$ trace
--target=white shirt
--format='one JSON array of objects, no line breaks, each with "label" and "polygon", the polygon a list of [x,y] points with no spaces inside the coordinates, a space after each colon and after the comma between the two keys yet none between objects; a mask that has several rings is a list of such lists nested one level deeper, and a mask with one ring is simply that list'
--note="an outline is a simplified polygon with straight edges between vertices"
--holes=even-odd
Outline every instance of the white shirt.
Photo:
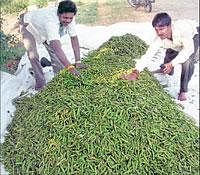
[{"label": "white shirt", "polygon": [[[143,54],[141,59],[144,60],[144,59],[148,60],[152,58],[158,51],[158,50],[163,48],[166,49],[170,48],[179,52],[179,53],[172,61],[172,65],[174,66],[178,64],[184,63],[190,56],[194,51],[193,35],[197,34],[197,28],[195,28],[199,25],[197,23],[191,20],[179,20],[172,23],[172,35],[173,41],[168,39],[161,40],[157,35],[155,38],[153,44],[151,44],[144,56]],[[139,64],[143,61],[141,61],[138,60],[138,62],[136,65],[140,71],[145,67]]]},{"label": "white shirt", "polygon": [[[46,7],[48,8],[43,8],[32,11],[29,12],[25,14],[24,18],[24,22],[30,24],[26,27],[29,32],[32,33],[37,43],[39,44],[47,40],[47,41],[56,40],[60,40],[59,27],[60,29],[60,23],[59,19],[57,15],[57,7]],[[65,34],[69,34],[70,37],[76,36],[75,23],[75,18],[73,18],[72,22],[66,27],[65,28]]]}]

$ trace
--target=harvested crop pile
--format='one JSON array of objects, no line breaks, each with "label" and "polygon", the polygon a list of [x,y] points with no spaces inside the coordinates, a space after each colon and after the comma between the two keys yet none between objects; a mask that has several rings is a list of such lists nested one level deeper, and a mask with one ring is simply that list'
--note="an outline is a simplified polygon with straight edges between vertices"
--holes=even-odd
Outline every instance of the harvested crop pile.
[{"label": "harvested crop pile", "polygon": [[75,78],[64,70],[51,81],[45,89],[31,98],[25,98],[16,102],[17,108],[13,121],[9,127],[5,142],[1,145],[3,162],[8,171],[13,175],[20,174],[25,175],[34,174],[47,175],[98,174],[134,175],[156,174],[160,175],[179,174],[184,175],[193,174],[198,174],[199,170],[199,143],[198,128],[180,110],[150,73],[146,70],[141,74],[138,80],[133,82],[129,81],[120,80],[119,76],[128,69],[132,67],[132,58],[138,58],[145,52],[147,47],[144,42],[135,36],[129,34],[119,37],[112,37],[109,41],[105,43],[97,50],[90,53],[83,61],[90,65],[90,69],[82,71],[82,77]]}]

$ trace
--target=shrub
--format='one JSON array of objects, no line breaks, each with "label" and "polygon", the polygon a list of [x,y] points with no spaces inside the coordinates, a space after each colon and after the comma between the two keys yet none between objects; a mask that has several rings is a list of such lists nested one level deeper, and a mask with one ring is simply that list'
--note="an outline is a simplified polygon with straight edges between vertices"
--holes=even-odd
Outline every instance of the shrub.
[{"label": "shrub", "polygon": [[1,3],[2,12],[5,14],[18,13],[23,10],[26,9],[27,5],[28,7],[28,2],[30,1],[26,0],[2,0]]},{"label": "shrub", "polygon": [[0,46],[1,60],[0,62],[1,66],[1,70],[6,71],[8,71],[5,64],[6,64],[7,61],[11,59],[18,60],[20,59],[23,54],[24,54],[25,50],[23,47],[19,46],[19,42],[20,43],[18,39],[15,35],[10,35],[12,34],[5,35],[3,31],[0,30],[0,38],[1,42]]},{"label": "shrub", "polygon": [[22,11],[28,7],[30,5],[37,5],[38,7],[42,7],[47,6],[48,2],[53,1],[55,0],[2,0],[1,2],[2,12],[6,14],[8,13],[10,14],[14,13],[18,13]]}]

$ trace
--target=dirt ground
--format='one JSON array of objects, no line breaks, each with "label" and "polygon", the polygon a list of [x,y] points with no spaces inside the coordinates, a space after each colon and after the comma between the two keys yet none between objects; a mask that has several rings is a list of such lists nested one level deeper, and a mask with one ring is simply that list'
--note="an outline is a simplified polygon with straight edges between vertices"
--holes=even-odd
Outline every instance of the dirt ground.
[{"label": "dirt ground", "polygon": [[[100,0],[99,6],[98,10],[102,9],[103,10],[98,13],[102,16],[101,17],[95,24],[96,25],[101,24],[106,25],[118,22],[126,21],[133,22],[144,22],[151,21],[156,13],[161,12],[167,12],[174,20],[181,19],[185,19],[185,18],[194,20],[199,21],[199,1],[197,0],[182,0],[184,1],[176,0],[172,0],[168,1],[164,0],[155,0],[155,3],[152,4],[153,8],[151,13],[147,13],[145,12],[143,7],[141,7],[136,10],[127,3],[127,5],[120,9],[118,15],[114,16],[116,17],[111,19],[107,17],[109,17],[109,9],[105,10],[105,6],[103,9],[103,4],[105,0]],[[102,12],[104,12],[104,16],[103,14]]]},{"label": "dirt ground", "polygon": [[[194,20],[199,21],[199,1],[197,0],[181,0],[183,1],[177,0],[168,0],[170,1],[162,0],[155,0],[155,2],[153,5],[153,9],[151,13],[144,13],[144,11],[141,7],[139,10],[134,11],[131,15],[135,18],[137,22],[151,21],[154,15],[159,12],[167,12],[174,20],[181,19],[185,19],[185,18]],[[140,14],[141,13],[143,14]]]},{"label": "dirt ground", "polygon": [[[115,7],[107,6],[106,5],[107,0],[98,0],[98,8],[97,6],[98,19],[94,24],[90,24],[93,26],[100,25],[108,25],[119,22],[151,22],[152,19],[156,13],[165,11],[166,12],[171,15],[172,19],[176,20],[179,19],[185,19],[185,18],[194,20],[199,21],[199,0],[182,0],[184,1],[176,0],[172,0],[168,1],[164,0],[155,0],[155,3],[152,4],[152,11],[151,13],[147,13],[145,12],[143,7],[141,7],[137,9],[135,9],[128,4],[127,0],[121,0],[123,1],[127,1],[121,4],[126,4],[122,7],[117,7],[114,9],[117,9],[113,15],[112,11],[112,7],[113,9]],[[18,27],[16,27],[17,20],[17,16],[15,15],[2,15],[3,20],[4,18],[3,24],[1,27],[5,34],[14,34],[21,42],[21,35],[19,34]],[[12,68],[15,63],[17,65],[19,61],[18,59],[11,59],[7,61],[7,65],[10,64]],[[8,72],[12,73],[11,71]]]},{"label": "dirt ground", "polygon": [[[153,8],[151,13],[146,13],[142,7],[141,7],[136,10],[130,6],[127,1],[127,5],[121,8],[118,14],[114,19],[112,18],[107,18],[107,16],[112,12],[109,12],[109,6],[107,9],[104,5],[106,1],[104,0],[99,0],[98,5],[98,13],[100,17],[99,20],[93,25],[107,25],[112,24],[118,22],[126,21],[133,22],[146,22],[151,21],[153,17],[156,13],[165,11],[171,15],[173,19],[177,20],[178,19],[182,19],[186,18],[191,19],[198,21],[199,21],[199,0],[182,0],[184,1],[176,0],[172,0],[168,1],[164,0],[155,0],[155,3],[153,3]],[[7,15],[2,17],[5,19],[2,28],[5,33],[16,34],[18,33],[18,29],[14,28],[14,26],[17,20],[17,16],[15,16]]]}]

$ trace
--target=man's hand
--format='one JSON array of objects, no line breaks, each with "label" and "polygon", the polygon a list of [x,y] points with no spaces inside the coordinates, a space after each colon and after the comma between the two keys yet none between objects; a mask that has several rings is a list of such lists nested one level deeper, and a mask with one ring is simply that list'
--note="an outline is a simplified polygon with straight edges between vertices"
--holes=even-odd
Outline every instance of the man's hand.
[{"label": "man's hand", "polygon": [[137,79],[139,75],[139,71],[137,69],[133,69],[131,73],[122,75],[120,78],[124,80],[129,80],[133,81]]},{"label": "man's hand", "polygon": [[87,64],[79,63],[75,63],[75,67],[81,69],[87,69],[89,66]]},{"label": "man's hand", "polygon": [[81,75],[79,71],[73,66],[68,66],[68,68],[67,68],[69,72],[75,76],[77,76],[77,77]]},{"label": "man's hand", "polygon": [[162,70],[164,74],[167,74],[171,72],[173,67],[171,62],[169,63],[164,64]]}]

